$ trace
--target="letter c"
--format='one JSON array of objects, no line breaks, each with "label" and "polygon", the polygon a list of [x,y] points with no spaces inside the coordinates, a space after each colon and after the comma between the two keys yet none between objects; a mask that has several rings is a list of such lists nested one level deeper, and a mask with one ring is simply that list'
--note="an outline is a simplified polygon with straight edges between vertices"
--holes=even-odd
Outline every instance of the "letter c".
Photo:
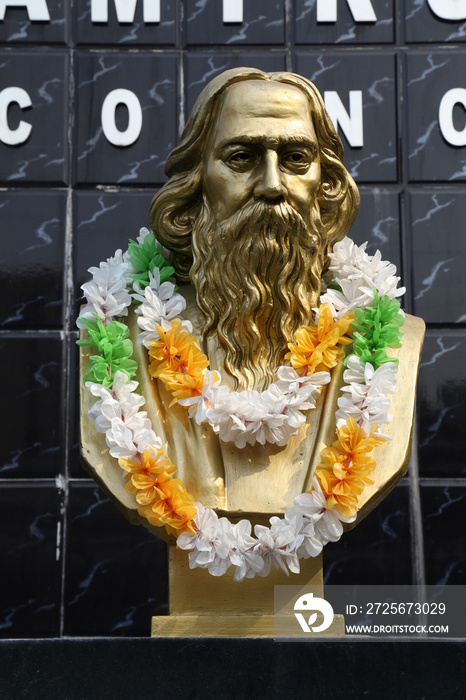
[{"label": "letter c", "polygon": [[456,104],[461,104],[466,110],[466,89],[462,88],[454,88],[445,93],[440,103],[438,116],[440,129],[443,136],[448,143],[454,146],[466,146],[466,125],[460,132],[456,129],[453,123],[453,109]]},{"label": "letter c", "polygon": [[32,130],[32,126],[21,120],[16,129],[11,129],[8,124],[8,111],[10,104],[17,103],[22,110],[32,106],[31,100],[27,92],[23,89],[19,87],[10,87],[3,89],[0,93],[0,141],[8,145],[17,145],[25,142],[28,138]]}]

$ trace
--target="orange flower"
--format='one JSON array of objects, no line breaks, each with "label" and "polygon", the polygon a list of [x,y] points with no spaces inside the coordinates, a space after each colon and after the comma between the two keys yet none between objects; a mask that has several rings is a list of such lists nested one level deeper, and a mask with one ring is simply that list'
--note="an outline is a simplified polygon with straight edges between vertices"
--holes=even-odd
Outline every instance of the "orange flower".
[{"label": "orange flower", "polygon": [[386,439],[379,436],[371,437],[378,427],[373,425],[370,434],[367,438],[363,429],[358,426],[355,420],[351,417],[340,429],[337,429],[337,440],[332,444],[332,448],[338,452],[353,460],[359,459],[364,455],[372,450],[374,447],[386,444]]},{"label": "orange flower", "polygon": [[182,531],[188,531],[194,534],[196,532],[193,521],[197,511],[194,505],[194,498],[185,489],[182,483],[179,479],[173,479],[160,485],[158,492],[159,498],[151,504],[138,509],[139,514],[148,519],[150,523],[159,527],[164,525],[168,533],[178,536]]},{"label": "orange flower", "polygon": [[162,450],[158,449],[156,454],[150,450],[145,450],[141,457],[142,462],[128,458],[119,458],[119,464],[121,468],[128,472],[125,477],[127,479],[126,490],[130,493],[134,494],[137,501],[140,505],[147,505],[159,498],[160,485],[170,480],[176,471],[175,465],[163,454]]},{"label": "orange flower", "polygon": [[161,339],[153,342],[149,354],[153,361],[149,366],[149,372],[153,377],[158,378],[166,384],[168,390],[172,392],[176,398],[188,398],[201,392],[203,384],[203,372],[209,365],[207,357],[202,353],[195,338],[185,331],[181,330],[181,322],[178,318],[171,322],[171,329],[165,332],[162,327],[156,326]]},{"label": "orange flower", "polygon": [[330,306],[327,302],[319,307],[319,323],[308,326],[303,326],[297,330],[294,336],[295,343],[288,343],[290,351],[285,357],[299,374],[308,376],[319,371],[327,371],[336,365],[340,359],[344,357],[344,352],[340,346],[353,342],[351,338],[345,335],[349,330],[354,317],[352,311],[340,319],[334,322]]},{"label": "orange flower", "polygon": [[329,510],[335,506],[343,515],[353,515],[357,510],[358,497],[366,486],[375,482],[370,475],[376,467],[376,461],[366,455],[375,447],[386,443],[385,439],[379,436],[371,437],[376,428],[372,428],[370,436],[366,437],[364,431],[358,427],[354,419],[350,418],[344,426],[337,430],[337,439],[330,448],[324,448],[321,453],[322,462],[317,469],[316,473],[326,498],[326,506]]}]

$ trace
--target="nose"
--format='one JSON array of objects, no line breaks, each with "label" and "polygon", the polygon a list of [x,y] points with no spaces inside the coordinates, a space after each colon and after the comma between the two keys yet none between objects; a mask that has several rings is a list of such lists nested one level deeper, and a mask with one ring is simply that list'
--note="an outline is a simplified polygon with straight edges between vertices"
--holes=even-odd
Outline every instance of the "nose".
[{"label": "nose", "polygon": [[279,167],[279,163],[278,154],[273,151],[266,151],[263,160],[263,164],[258,173],[258,179],[254,189],[254,197],[257,199],[266,199],[274,202],[283,200],[287,191],[282,179],[283,175]]}]

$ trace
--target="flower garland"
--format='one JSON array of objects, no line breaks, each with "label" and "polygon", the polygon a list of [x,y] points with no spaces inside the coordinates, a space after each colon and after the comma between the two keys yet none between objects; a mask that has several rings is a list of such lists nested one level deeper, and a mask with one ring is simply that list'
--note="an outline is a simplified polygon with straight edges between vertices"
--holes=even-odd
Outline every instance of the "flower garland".
[{"label": "flower garland", "polygon": [[[396,267],[382,260],[379,251],[372,257],[347,238],[335,245],[315,325],[298,328],[285,359],[291,364],[277,369],[278,379],[264,392],[233,392],[221,384],[219,374],[208,369],[208,361],[191,334],[191,323],[178,317],[187,304],[177,292],[166,252],[147,229],[141,229],[137,242],[131,241],[127,252],[116,251],[114,257],[89,270],[94,279],[82,286],[87,301],[76,324],[88,334],[78,344],[96,349],[84,379],[87,389],[98,399],[88,413],[98,432],[104,433],[110,453],[126,473],[126,490],[135,495],[140,515],[176,536],[178,546],[189,551],[190,568],[206,568],[216,577],[235,567],[234,580],[267,575],[272,566],[299,573],[299,559],[318,555],[326,543],[340,539],[344,522],[353,522],[356,516],[358,497],[366,485],[374,482],[371,475],[376,465],[368,453],[391,438],[380,431],[391,419],[389,396],[396,392],[397,361],[388,357],[385,347],[399,347],[403,317],[397,299],[406,289],[397,287]],[[306,420],[302,412],[313,408],[322,386],[330,380],[329,370],[344,356],[342,346],[353,341],[345,334],[354,330],[353,354],[346,358],[345,382],[336,413],[337,441],[321,451],[321,461],[314,476],[312,490],[297,497],[282,518],[271,517],[270,527],[254,526],[245,519],[236,524],[195,502],[180,480],[173,477],[176,468],[163,453],[161,439],[156,436],[145,411],[140,410],[146,399],[135,392],[138,383],[132,380],[137,370],[127,326],[113,319],[126,316],[133,300],[138,304],[139,341],[149,350],[151,375],[161,381],[198,424],[207,421],[222,440],[234,442],[237,447],[266,442],[284,445]]]}]

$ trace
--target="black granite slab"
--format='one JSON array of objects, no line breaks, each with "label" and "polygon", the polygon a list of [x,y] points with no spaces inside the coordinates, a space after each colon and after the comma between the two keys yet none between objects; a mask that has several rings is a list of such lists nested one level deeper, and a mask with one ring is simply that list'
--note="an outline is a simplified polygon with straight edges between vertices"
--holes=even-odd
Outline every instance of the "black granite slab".
[{"label": "black granite slab", "polygon": [[435,331],[427,331],[419,374],[418,397],[419,449],[419,470],[421,476],[443,478],[462,477],[466,476],[466,462],[464,450],[464,408],[466,400],[466,375],[464,359],[466,355],[466,334],[464,330],[460,331],[446,329]]},{"label": "black granite slab", "polygon": [[[177,134],[177,94],[176,57],[165,54],[122,53],[96,54],[82,51],[77,55],[76,84],[77,103],[76,122],[76,155],[74,163],[74,177],[77,182],[98,184],[115,183],[121,186],[164,182],[164,162],[171,149],[175,146]],[[107,96],[117,89],[129,90],[137,97],[142,113],[142,126],[140,134],[135,142],[127,146],[116,146],[107,139],[102,128],[102,107]],[[116,126],[122,133],[126,130],[130,117],[126,106],[116,108]]]},{"label": "black granite slab", "polygon": [[[147,4],[159,6],[160,22],[144,22],[144,2],[126,3],[131,21],[118,21],[116,2],[108,2],[107,7],[108,21],[100,23],[92,21],[91,12],[91,0],[86,0],[80,3],[79,11],[75,12],[73,16],[73,40],[78,45],[113,45],[129,49],[135,46],[145,45],[154,48],[161,46],[172,46],[176,43],[178,31],[178,21],[180,14],[180,5],[179,0],[152,0]],[[126,7],[123,3],[122,8]]]},{"label": "black granite slab", "polygon": [[70,489],[68,532],[68,556],[66,565],[65,620],[65,634],[72,636],[149,636],[151,616],[167,614],[168,592],[167,556],[165,543],[143,527],[137,527],[129,523],[94,483],[72,483]]},{"label": "black granite slab", "polygon": [[285,13],[283,0],[255,0],[251,2],[244,0],[236,0],[243,5],[243,23],[224,23],[223,18],[223,3],[213,0],[185,0],[185,40],[187,45],[224,45],[228,46],[243,45],[282,44],[285,40]]},{"label": "black granite slab", "polygon": [[[393,42],[395,29],[394,16],[394,3],[390,0],[381,0],[367,4],[373,11],[376,17],[375,21],[363,21],[359,20],[360,15],[357,11],[357,4],[355,3],[356,12],[352,11],[350,3],[342,2],[336,3],[336,21],[328,22],[317,22],[317,7],[318,3],[325,5],[328,0],[296,0],[295,20],[296,24],[296,43],[309,45],[324,44],[384,44]],[[365,8],[361,2],[361,7]],[[364,11],[363,16],[367,16]]]},{"label": "black granite slab", "polygon": [[29,337],[9,337],[0,339],[0,360],[4,369],[3,376],[3,388],[4,396],[8,396],[8,401],[3,401],[0,410],[2,429],[2,436],[0,452],[0,478],[33,478],[54,477],[63,470],[64,424],[64,410],[62,392],[62,344],[58,338]]},{"label": "black granite slab", "polygon": [[[69,64],[69,56],[67,52],[56,49],[50,49],[46,52],[40,49],[28,50],[4,50],[0,52],[1,89],[13,87],[18,87],[27,94],[31,106],[23,109],[15,102],[10,105],[7,115],[7,123],[11,131],[16,131],[22,122],[30,127],[29,134],[26,140],[16,145],[10,145],[0,140],[0,182],[9,186],[21,186],[27,183],[39,183],[60,184],[68,182],[68,165],[69,161],[67,136],[70,87]],[[56,124],[55,129],[50,129],[50,124]]]},{"label": "black granite slab", "polygon": [[2,221],[3,234],[0,238],[0,283],[2,290],[0,297],[0,329],[11,329],[57,328],[62,327],[63,299],[64,255],[67,193],[62,191],[19,191],[0,192],[0,214]]},{"label": "black granite slab", "polygon": [[324,95],[325,91],[336,91],[349,115],[349,91],[362,91],[363,121],[363,132],[364,146],[351,147],[341,127],[337,128],[345,149],[345,164],[350,173],[359,183],[372,182],[394,182],[397,178],[396,96],[395,60],[392,52],[365,53],[362,49],[356,53],[328,51],[319,53],[300,50],[296,52],[295,64],[293,70],[315,83],[320,92]]},{"label": "black granite slab", "polygon": [[13,484],[1,483],[0,488],[0,557],[2,564],[2,574],[0,578],[0,637],[54,637],[59,635],[60,611],[61,559],[63,552],[62,532],[60,514],[61,493],[55,486]]}]

